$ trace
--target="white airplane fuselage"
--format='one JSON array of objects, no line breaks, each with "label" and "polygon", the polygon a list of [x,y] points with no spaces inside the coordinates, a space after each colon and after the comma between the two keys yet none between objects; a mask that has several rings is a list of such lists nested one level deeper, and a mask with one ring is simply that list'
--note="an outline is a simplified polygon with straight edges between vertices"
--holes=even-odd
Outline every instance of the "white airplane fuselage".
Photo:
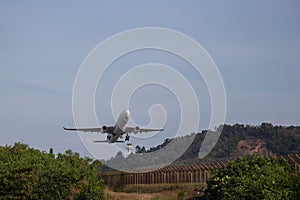
[{"label": "white airplane fuselage", "polygon": [[130,117],[130,112],[127,110],[123,110],[125,111],[122,111],[116,123],[114,128],[113,133],[109,134],[108,134],[107,138],[107,142],[109,143],[113,143],[117,141],[122,135],[125,131],[126,126],[128,121]]}]

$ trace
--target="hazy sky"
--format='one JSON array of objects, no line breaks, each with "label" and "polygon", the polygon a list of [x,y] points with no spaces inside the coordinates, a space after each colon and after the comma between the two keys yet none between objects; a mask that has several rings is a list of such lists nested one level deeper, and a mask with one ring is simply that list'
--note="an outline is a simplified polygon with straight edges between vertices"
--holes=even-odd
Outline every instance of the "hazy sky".
[{"label": "hazy sky", "polygon": [[[34,147],[48,151],[51,146],[56,152],[71,149],[84,155],[88,154],[81,143],[77,134],[63,131],[61,126],[74,126],[72,111],[72,90],[77,71],[84,59],[95,46],[110,36],[129,29],[143,27],[162,27],[177,30],[193,38],[205,48],[218,66],[224,82],[227,96],[227,108],[226,123],[232,124],[236,123],[257,124],[268,122],[278,125],[300,125],[300,2],[296,0],[277,1],[142,1],[129,1],[0,1],[0,89],[1,93],[0,104],[0,145],[11,144],[18,141],[27,143]],[[182,71],[196,89],[201,90],[203,82],[198,84],[192,72],[184,68],[186,63],[163,52],[145,51],[124,59],[113,64],[117,67],[112,69],[112,73],[118,73],[118,65],[140,64],[151,61],[167,63]],[[107,102],[98,92],[96,98],[96,109],[110,113],[99,118],[99,123],[113,123]],[[146,112],[151,102],[146,97],[136,92],[137,110]],[[104,91],[113,88],[108,75],[98,87]],[[166,95],[167,91],[160,93],[160,88],[144,88],[148,93],[155,92]],[[169,125],[179,119],[175,115],[168,115]],[[178,102],[169,103],[170,110],[177,110]],[[116,75],[111,78],[116,82]],[[203,95],[199,91],[198,98]],[[170,127],[165,129],[172,131]],[[141,125],[146,122],[140,121]]]}]

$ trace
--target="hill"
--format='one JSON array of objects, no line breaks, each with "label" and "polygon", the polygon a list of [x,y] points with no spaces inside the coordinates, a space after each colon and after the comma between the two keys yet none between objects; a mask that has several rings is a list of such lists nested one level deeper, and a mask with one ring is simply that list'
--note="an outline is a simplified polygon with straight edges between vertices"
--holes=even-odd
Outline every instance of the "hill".
[{"label": "hill", "polygon": [[[215,131],[209,131],[205,130],[199,133],[194,133],[187,136],[170,139],[168,138],[161,144],[155,147],[152,147],[147,150],[143,147],[136,146],[136,154],[131,154],[128,158],[124,158],[120,152],[116,156],[105,163],[114,168],[122,169],[120,165],[125,166],[124,170],[136,167],[154,166],[159,167],[156,163],[166,164],[183,164],[202,163],[222,161],[236,158],[251,154],[257,154],[263,156],[277,156],[300,153],[300,126],[274,126],[269,123],[262,123],[261,125],[255,126],[239,124],[231,125],[221,125],[218,129],[222,128],[222,132],[219,139],[210,153],[203,159],[198,159],[199,150],[207,134],[215,134]],[[184,144],[191,144],[181,156],[173,163],[172,158],[186,145]]]},{"label": "hill", "polygon": [[263,156],[284,156],[290,154],[295,154],[300,152],[300,127],[291,126],[287,127],[283,126],[274,126],[269,123],[263,123],[259,126],[255,126],[239,124],[231,125],[223,125],[222,133],[218,141],[213,149],[205,159],[198,159],[198,152],[207,133],[207,130],[197,134],[192,144],[188,149],[176,162],[182,163],[207,162],[233,159],[251,154],[257,154]]}]

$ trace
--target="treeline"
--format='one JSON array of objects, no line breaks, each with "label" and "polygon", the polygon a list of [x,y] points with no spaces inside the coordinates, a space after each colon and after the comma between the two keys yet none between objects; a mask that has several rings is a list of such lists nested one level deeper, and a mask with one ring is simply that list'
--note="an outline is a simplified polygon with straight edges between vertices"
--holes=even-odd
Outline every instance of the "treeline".
[{"label": "treeline", "polygon": [[[261,152],[256,153],[262,156],[268,156],[272,155],[285,156],[289,154],[295,154],[300,153],[300,126],[274,126],[270,123],[263,123],[259,126],[255,126],[239,124],[231,125],[223,125],[222,132],[218,141],[212,150],[205,159],[207,162],[225,159],[233,159],[247,155],[249,152],[242,149],[238,149],[238,144],[240,141],[255,140],[260,140],[261,142],[262,148],[267,151]],[[206,135],[208,131],[203,131],[200,133],[196,134],[194,141],[191,145],[178,161],[179,162],[187,162],[192,159],[193,160],[198,158],[199,150]]]},{"label": "treeline", "polygon": [[150,152],[142,153],[145,149],[143,146],[141,149],[141,153],[130,154],[125,158],[120,150],[115,157],[105,161],[104,165],[114,169],[118,169],[118,170],[131,172],[138,168],[145,167],[153,169],[172,164],[174,162],[174,158],[179,158],[183,151],[184,153],[192,142],[194,138],[190,136],[181,137],[175,138],[171,140],[165,140],[165,143],[169,143],[166,145],[162,145],[157,147],[158,150]]},{"label": "treeline", "polygon": [[[259,149],[256,153],[262,156],[277,156],[300,153],[300,127],[292,126],[287,127],[283,126],[274,126],[269,123],[262,123],[261,125],[255,126],[239,124],[231,125],[223,125],[217,128],[219,131],[222,127],[222,132],[217,142],[211,152],[203,159],[198,158],[199,151],[207,134],[215,134],[215,131],[209,131],[205,130],[199,133],[194,133],[183,137],[168,139],[170,138],[165,139],[163,143],[149,149],[145,149],[145,147],[136,146],[135,150],[136,154],[131,154],[125,159],[120,151],[116,157],[109,160],[104,164],[106,164],[115,168],[127,170],[133,168],[154,166],[160,164],[162,165],[174,163],[174,158],[178,158],[175,162],[175,164],[182,164],[203,163],[220,161],[232,159],[231,160],[250,154],[249,149],[244,148],[238,149],[238,144],[242,141],[248,142],[254,141],[255,145],[259,145]],[[184,152],[182,156],[180,152]],[[257,148],[255,146],[250,148]],[[184,147],[188,147],[185,150]]]},{"label": "treeline", "polygon": [[[255,140],[261,139],[264,147],[266,148],[267,152],[272,155],[285,156],[289,154],[293,154],[300,153],[300,127],[294,126],[284,127],[286,126],[274,126],[270,123],[263,123],[259,126],[243,125],[244,124],[226,125],[226,124],[222,126],[222,133],[218,141],[213,149],[207,157],[209,159],[235,158],[246,155],[248,152],[238,151],[237,147],[239,142],[243,140]],[[197,133],[195,137],[193,142],[187,150],[181,157],[179,161],[190,159],[193,159],[198,157],[199,150],[206,135],[207,131],[205,130],[200,133]],[[140,148],[141,147],[136,148],[136,153],[146,153],[156,151],[169,144],[172,139],[166,139],[162,144],[155,147],[152,147],[148,150],[144,150],[144,147]]]},{"label": "treeline", "polygon": [[52,148],[49,152],[40,151],[29,147],[28,145],[20,143],[15,143],[14,146],[8,146],[0,147],[0,199],[104,199],[104,185],[103,181],[98,179],[97,174],[101,166],[101,162],[93,160],[89,158],[83,158],[77,153],[67,150],[64,154],[60,153],[54,156]]},{"label": "treeline", "polygon": [[143,145],[142,149],[138,144],[135,148],[135,153],[148,153],[156,151],[163,148],[169,144],[172,140],[173,139],[166,138],[162,144],[158,145],[155,147],[150,147],[149,151],[148,149],[147,151]]}]

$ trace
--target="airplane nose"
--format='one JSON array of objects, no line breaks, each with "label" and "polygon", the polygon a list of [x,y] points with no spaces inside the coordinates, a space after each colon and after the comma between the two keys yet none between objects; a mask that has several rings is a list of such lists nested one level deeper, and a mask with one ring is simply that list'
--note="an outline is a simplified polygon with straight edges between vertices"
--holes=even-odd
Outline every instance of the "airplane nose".
[{"label": "airplane nose", "polygon": [[129,118],[130,117],[130,113],[129,110],[125,110],[124,112],[127,117]]},{"label": "airplane nose", "polygon": [[124,110],[121,115],[125,121],[126,122],[129,120],[130,116],[130,112],[128,110]]}]

